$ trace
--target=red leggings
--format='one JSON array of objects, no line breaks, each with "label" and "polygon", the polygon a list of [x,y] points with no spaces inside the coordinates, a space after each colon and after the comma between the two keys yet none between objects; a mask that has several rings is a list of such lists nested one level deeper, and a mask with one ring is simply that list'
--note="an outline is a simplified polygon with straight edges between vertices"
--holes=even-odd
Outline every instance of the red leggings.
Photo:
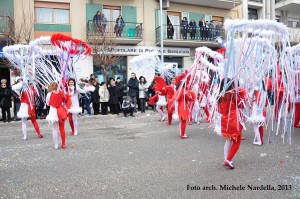
[{"label": "red leggings", "polygon": [[172,117],[174,109],[175,109],[174,106],[169,109],[168,110],[168,124],[170,125],[172,121]]},{"label": "red leggings", "polygon": [[36,117],[35,116],[31,116],[30,119],[38,135],[41,135],[38,123],[37,124]]},{"label": "red leggings", "polygon": [[264,136],[264,130],[263,126],[260,126],[259,129],[260,137],[262,145],[263,144]]},{"label": "red leggings", "polygon": [[62,146],[65,146],[66,136],[64,125],[65,125],[65,120],[61,120],[63,121],[59,121],[59,128],[62,142]]},{"label": "red leggings", "polygon": [[294,115],[295,113],[294,125],[298,125],[300,121],[300,103],[296,103],[295,106],[295,112]]},{"label": "red leggings", "polygon": [[237,152],[240,146],[241,140],[241,136],[239,136],[238,135],[237,140],[233,140],[232,139],[233,143],[230,149],[229,153],[227,157],[227,160],[231,161]]},{"label": "red leggings", "polygon": [[180,120],[180,128],[181,136],[182,138],[185,134],[186,128],[186,120],[183,120],[181,117]]},{"label": "red leggings", "polygon": [[70,125],[70,126],[72,130],[71,134],[73,135],[74,133],[74,125],[72,117],[72,113],[68,113],[68,117]]}]

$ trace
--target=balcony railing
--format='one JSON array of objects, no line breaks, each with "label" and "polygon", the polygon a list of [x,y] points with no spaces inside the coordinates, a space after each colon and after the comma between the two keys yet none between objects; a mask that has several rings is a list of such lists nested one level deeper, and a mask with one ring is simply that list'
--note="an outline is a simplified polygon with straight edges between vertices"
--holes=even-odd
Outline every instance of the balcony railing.
[{"label": "balcony railing", "polygon": [[262,3],[262,0],[250,0],[248,1],[253,2]]},{"label": "balcony railing", "polygon": [[14,21],[8,16],[0,16],[0,35],[2,35],[13,36],[14,34]]},{"label": "balcony railing", "polygon": [[124,22],[124,25],[120,27],[117,26],[115,21],[107,21],[107,23],[97,23],[90,19],[87,23],[87,35],[90,36],[95,36],[99,34],[104,35],[108,37],[116,37],[134,39],[142,39],[143,37],[143,28],[142,23]]},{"label": "balcony railing", "polygon": [[[214,41],[218,37],[225,38],[225,32],[223,28],[221,27],[214,28],[194,27],[182,27],[178,25],[174,25],[170,26],[167,25],[163,25],[163,39],[166,40],[183,40],[181,41],[189,40],[210,41]],[[156,42],[157,42],[161,41],[160,36],[161,27],[160,26],[156,28]]]}]

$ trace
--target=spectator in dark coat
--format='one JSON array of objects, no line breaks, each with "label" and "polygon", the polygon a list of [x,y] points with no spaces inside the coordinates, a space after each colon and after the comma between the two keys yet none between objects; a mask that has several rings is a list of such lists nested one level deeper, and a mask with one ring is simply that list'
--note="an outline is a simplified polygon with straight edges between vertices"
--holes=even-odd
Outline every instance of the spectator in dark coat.
[{"label": "spectator in dark coat", "polygon": [[120,16],[116,19],[116,23],[114,29],[116,36],[117,37],[121,37],[122,32],[125,24],[123,19],[122,16],[123,15],[118,15]]},{"label": "spectator in dark coat", "polygon": [[133,103],[132,105],[131,99],[128,95],[124,101],[123,100],[122,107],[122,111],[124,115],[124,117],[127,117],[127,113],[130,113],[130,116],[135,117],[133,114],[134,109],[135,105]]},{"label": "spectator in dark coat", "polygon": [[45,87],[41,86],[41,90],[40,94],[37,98],[37,116],[41,119],[45,119],[48,114],[48,109],[49,111],[50,107],[47,107],[46,103],[44,102],[46,102],[46,98],[48,91]]},{"label": "spectator in dark coat", "polygon": [[7,87],[7,83],[6,79],[2,79],[1,81],[0,94],[0,105],[2,112],[2,120],[0,121],[6,122],[10,122],[11,120],[10,109],[12,105],[11,100],[12,95],[12,91],[11,88]]},{"label": "spectator in dark coat", "polygon": [[216,30],[216,37],[222,37],[222,22],[218,22],[218,23],[215,28]]},{"label": "spectator in dark coat", "polygon": [[186,17],[183,17],[183,20],[181,22],[181,32],[183,36],[183,39],[187,39],[188,28],[188,24],[189,25]]},{"label": "spectator in dark coat", "polygon": [[166,39],[173,39],[174,33],[174,28],[171,22],[169,21],[168,20],[167,31],[167,36],[168,38]]},{"label": "spectator in dark coat", "polygon": [[119,108],[118,108],[120,92],[118,86],[117,88],[114,80],[113,80],[109,83],[111,83],[111,87],[109,89],[108,87],[109,92],[109,96],[110,112],[113,114],[119,114]]},{"label": "spectator in dark coat", "polygon": [[[14,111],[13,109],[14,115],[14,120],[17,121],[21,120],[21,119],[17,117],[17,114],[19,110],[21,105],[20,98],[20,92],[16,92],[13,90],[12,89],[12,94],[14,106]],[[16,77],[16,81],[14,85],[19,83],[20,81],[20,77]]]},{"label": "spectator in dark coat", "polygon": [[102,22],[101,12],[99,11],[98,10],[96,14],[93,18],[94,25],[95,31],[96,32],[100,32],[101,30],[101,20]]},{"label": "spectator in dark coat", "polygon": [[96,89],[92,92],[91,97],[92,104],[94,112],[94,115],[98,115],[99,113],[100,107],[100,103],[99,88],[100,84],[98,82],[98,78],[95,78],[93,81],[93,85],[95,88]]},{"label": "spectator in dark coat", "polygon": [[196,29],[197,28],[196,23],[194,19],[193,18],[189,24],[189,30],[191,39],[194,40],[195,39]]},{"label": "spectator in dark coat", "polygon": [[119,89],[120,93],[119,100],[118,98],[119,104],[119,113],[122,109],[121,108],[123,100],[123,81],[122,83],[120,77],[118,77],[116,83],[116,87]]},{"label": "spectator in dark coat", "polygon": [[136,113],[137,94],[138,96],[139,86],[139,82],[136,77],[136,75],[133,71],[131,74],[131,78],[129,80],[127,85],[129,88],[128,95],[131,99],[131,101],[134,105],[134,110]]},{"label": "spectator in dark coat", "polygon": [[214,26],[212,21],[210,21],[210,23],[208,25],[208,36],[209,40],[213,40],[213,36]]},{"label": "spectator in dark coat", "polygon": [[205,24],[203,16],[199,22],[200,34],[202,40],[204,39],[202,38],[206,38],[203,36],[205,36],[204,32]]}]

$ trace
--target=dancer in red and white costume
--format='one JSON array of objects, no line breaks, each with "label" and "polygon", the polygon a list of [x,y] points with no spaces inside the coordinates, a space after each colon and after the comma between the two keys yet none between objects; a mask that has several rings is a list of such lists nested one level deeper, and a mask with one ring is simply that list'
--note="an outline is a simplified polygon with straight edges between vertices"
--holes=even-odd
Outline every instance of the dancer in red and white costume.
[{"label": "dancer in red and white costume", "polygon": [[[172,102],[171,98],[172,100],[175,90],[176,92],[176,78],[172,77],[174,78],[171,78],[171,84],[167,86],[166,86],[162,89],[165,90],[167,98],[168,110],[168,120],[167,125],[171,125],[172,121],[172,118],[174,110],[177,109],[177,103],[172,103]],[[176,113],[177,115],[177,112]]]},{"label": "dancer in red and white costume", "polygon": [[78,135],[78,124],[77,117],[80,112],[81,114],[82,109],[80,108],[79,103],[78,97],[79,93],[86,93],[90,91],[93,92],[95,88],[94,86],[86,86],[85,85],[84,90],[75,84],[75,79],[71,78],[68,81],[68,85],[66,93],[67,95],[67,102],[68,116],[69,122],[72,130],[70,134],[73,135]]},{"label": "dancer in red and white costume", "polygon": [[48,90],[49,92],[47,95],[46,99],[46,103],[50,106],[49,114],[47,115],[46,120],[53,124],[52,133],[53,131],[54,148],[58,150],[58,131],[61,131],[60,132],[62,143],[61,147],[64,149],[66,148],[66,135],[64,125],[67,118],[67,111],[63,105],[63,102],[65,99],[64,93],[60,90],[58,85],[56,82],[52,82],[49,86]]},{"label": "dancer in red and white costume", "polygon": [[[237,152],[240,146],[242,134],[242,125],[238,117],[239,113],[239,109],[242,109],[244,104],[243,102],[246,100],[246,91],[239,88],[237,95],[236,90],[232,83],[226,90],[225,95],[220,97],[218,107],[219,113],[222,114],[221,119],[221,132],[226,141],[224,145],[224,165],[229,167],[230,169],[234,169],[232,161],[233,158]],[[220,91],[223,91],[225,85],[224,78],[221,83]],[[230,82],[230,79],[228,77],[227,82]]]},{"label": "dancer in red and white costume", "polygon": [[157,99],[156,108],[157,111],[160,115],[160,120],[158,121],[164,121],[166,117],[165,113],[164,115],[163,106],[164,108],[167,104],[166,98],[161,91],[157,91],[158,101]]},{"label": "dancer in red and white costume", "polygon": [[156,100],[156,109],[160,115],[161,116],[159,120],[160,121],[164,121],[166,117],[165,113],[164,115],[163,107],[167,105],[166,97],[165,96],[166,94],[164,89],[163,89],[166,85],[165,81],[163,77],[158,77],[158,76],[154,78],[155,83],[153,87],[153,88],[156,92],[156,94],[154,96],[150,97],[149,102],[150,105],[154,105]]},{"label": "dancer in red and white costume", "polygon": [[41,134],[39,126],[36,120],[35,103],[35,99],[37,95],[37,93],[32,84],[29,85],[29,88],[25,89],[22,89],[26,86],[23,81],[20,81],[19,83],[12,86],[12,89],[17,92],[20,92],[20,97],[21,105],[18,113],[17,114],[18,117],[21,118],[22,126],[23,138],[21,139],[26,140],[27,140],[27,118],[29,117],[34,127],[39,138],[43,138],[43,135]]},{"label": "dancer in red and white costume", "polygon": [[184,139],[188,137],[185,132],[186,130],[186,125],[190,112],[189,108],[192,102],[193,103],[196,99],[196,95],[193,91],[189,90],[187,90],[185,85],[184,83],[180,89],[180,84],[183,82],[179,82],[179,83],[177,86],[177,90],[175,96],[175,101],[178,101],[178,114],[180,122],[179,125],[180,131],[180,135],[181,139]]}]

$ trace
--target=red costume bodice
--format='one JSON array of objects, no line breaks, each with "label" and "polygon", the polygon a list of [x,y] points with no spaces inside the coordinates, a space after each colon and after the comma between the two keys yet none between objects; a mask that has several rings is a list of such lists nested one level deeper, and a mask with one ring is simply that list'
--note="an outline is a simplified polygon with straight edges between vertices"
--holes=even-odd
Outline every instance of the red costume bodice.
[{"label": "red costume bodice", "polygon": [[62,91],[57,92],[59,93],[52,92],[51,95],[49,103],[49,105],[54,107],[57,108],[61,107],[64,99],[64,95]]},{"label": "red costume bodice", "polygon": [[242,130],[242,126],[238,119],[238,115],[237,109],[239,108],[243,108],[243,105],[239,104],[242,100],[246,101],[246,91],[241,89],[239,89],[237,95],[235,90],[231,90],[225,93],[225,95],[220,98],[219,103],[218,109],[220,114],[222,114],[221,119],[221,129],[222,135],[226,138],[237,139],[237,137],[241,135]]}]

